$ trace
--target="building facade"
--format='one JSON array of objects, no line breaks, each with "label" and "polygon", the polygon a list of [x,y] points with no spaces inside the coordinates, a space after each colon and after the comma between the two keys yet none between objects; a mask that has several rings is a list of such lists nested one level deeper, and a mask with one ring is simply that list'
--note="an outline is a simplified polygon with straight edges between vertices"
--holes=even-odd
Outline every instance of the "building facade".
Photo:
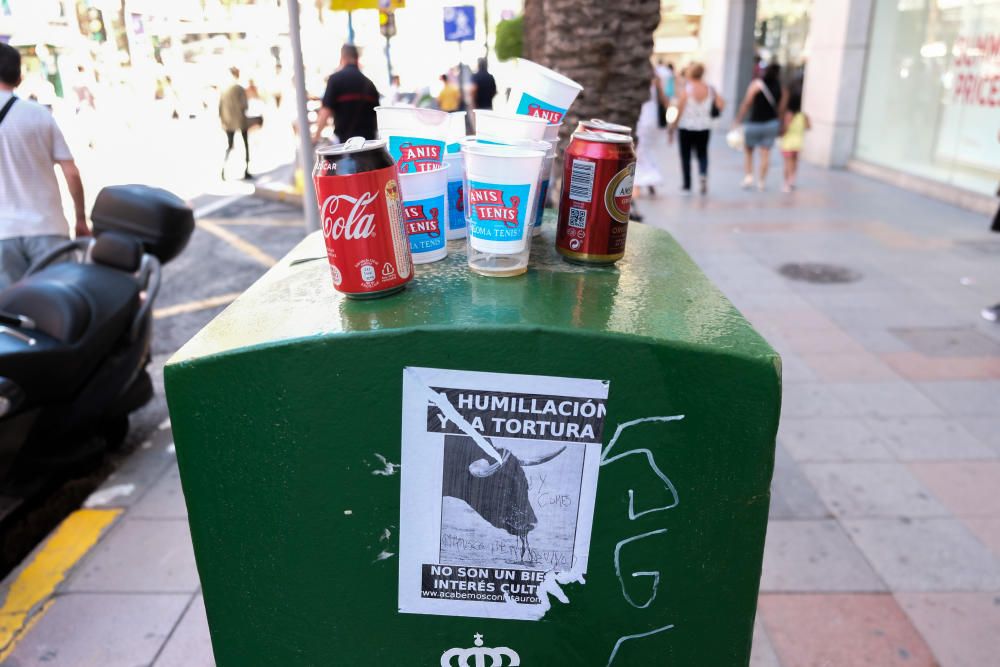
[{"label": "building facade", "polygon": [[699,33],[699,50],[690,57],[705,60],[712,81],[729,100],[740,100],[758,58],[778,60],[803,88],[803,107],[813,123],[803,151],[806,160],[829,167],[853,169],[898,185],[985,212],[995,211],[1000,169],[1000,0],[708,0],[704,0]]}]

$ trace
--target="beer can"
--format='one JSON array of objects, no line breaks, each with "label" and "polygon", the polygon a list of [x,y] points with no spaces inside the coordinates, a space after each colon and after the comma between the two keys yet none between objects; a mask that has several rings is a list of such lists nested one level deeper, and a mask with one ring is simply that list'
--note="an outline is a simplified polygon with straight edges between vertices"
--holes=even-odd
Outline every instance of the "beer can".
[{"label": "beer can", "polygon": [[564,156],[564,173],[556,238],[557,250],[567,261],[584,264],[612,264],[624,256],[636,158],[631,138],[626,135],[607,132],[576,131]]},{"label": "beer can", "polygon": [[381,297],[400,291],[412,278],[412,261],[403,223],[401,200],[394,163],[386,148],[386,140],[367,141],[361,137],[353,137],[345,143],[319,148],[313,174],[323,233],[334,287],[350,298],[365,299]]},{"label": "beer can", "polygon": [[631,127],[606,121],[602,119],[594,118],[588,120],[580,120],[574,132],[589,131],[597,131],[610,132],[618,134],[631,135],[633,131]]}]

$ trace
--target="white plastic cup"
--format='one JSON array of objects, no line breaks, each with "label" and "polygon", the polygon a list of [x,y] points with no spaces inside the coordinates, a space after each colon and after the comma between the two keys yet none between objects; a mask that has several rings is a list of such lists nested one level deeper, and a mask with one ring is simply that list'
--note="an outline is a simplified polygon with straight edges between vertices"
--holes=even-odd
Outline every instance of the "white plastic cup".
[{"label": "white plastic cup", "polygon": [[556,152],[556,144],[553,142],[546,142],[549,147],[542,164],[540,179],[538,200],[536,206],[535,214],[532,231],[533,236],[537,236],[541,234],[544,209],[545,204],[553,170]]},{"label": "white plastic cup", "polygon": [[518,59],[516,73],[508,100],[508,108],[512,113],[542,118],[551,124],[560,123],[577,96],[583,89],[581,85],[566,76],[526,59]]},{"label": "white plastic cup", "polygon": [[467,231],[464,202],[464,177],[465,173],[463,156],[461,152],[448,152],[445,156],[444,163],[447,169],[448,217],[448,226],[446,235],[448,240],[465,238]]},{"label": "white plastic cup", "polygon": [[465,161],[465,201],[468,230],[467,243],[469,268],[478,273],[495,276],[516,276],[527,270],[531,241],[530,227],[533,223],[544,151],[511,146],[485,144],[467,140],[461,145]]},{"label": "white plastic cup", "polygon": [[402,197],[403,221],[408,238],[414,265],[437,261],[447,256],[446,230],[448,225],[447,170],[443,165],[431,169],[399,174],[400,189]]},{"label": "white plastic cup", "polygon": [[460,150],[460,141],[467,135],[466,122],[466,111],[456,111],[449,114],[447,129],[447,140],[446,153],[458,153]]},{"label": "white plastic cup", "polygon": [[476,135],[502,137],[513,140],[541,140],[548,126],[548,122],[541,118],[484,110],[475,110],[475,127]]},{"label": "white plastic cup", "polygon": [[542,138],[543,140],[551,142],[558,142],[559,138],[559,133],[563,124],[562,122],[555,124],[549,124],[546,128],[545,134]]},{"label": "white plastic cup", "polygon": [[532,221],[532,235],[537,236],[541,234],[541,227],[544,210],[544,206],[549,186],[556,153],[556,142],[505,139],[497,136],[477,134],[478,136],[466,138],[465,144],[507,145],[524,149],[544,151],[545,156],[541,168],[538,185],[538,199]]},{"label": "white plastic cup", "polygon": [[379,138],[387,140],[387,147],[396,164],[397,173],[402,174],[428,170],[442,165],[451,122],[450,114],[438,110],[409,107],[384,107],[380,106],[375,108],[377,119]]}]

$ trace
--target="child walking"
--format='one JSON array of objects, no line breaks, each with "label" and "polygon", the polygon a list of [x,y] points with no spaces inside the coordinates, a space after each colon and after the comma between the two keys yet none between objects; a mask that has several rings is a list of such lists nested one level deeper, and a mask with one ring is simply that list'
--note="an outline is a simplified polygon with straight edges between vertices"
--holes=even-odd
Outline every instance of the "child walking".
[{"label": "child walking", "polygon": [[780,147],[784,162],[784,179],[783,192],[788,193],[794,189],[798,165],[799,153],[802,147],[805,133],[810,127],[809,117],[801,111],[801,93],[794,93],[790,97],[783,119],[785,131],[780,140]]}]

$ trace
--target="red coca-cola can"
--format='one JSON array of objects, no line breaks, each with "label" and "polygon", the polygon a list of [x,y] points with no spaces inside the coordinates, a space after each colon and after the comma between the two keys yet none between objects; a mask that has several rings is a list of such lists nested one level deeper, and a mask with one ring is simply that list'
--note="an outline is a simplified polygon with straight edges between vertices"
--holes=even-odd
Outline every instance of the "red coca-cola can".
[{"label": "red coca-cola can", "polygon": [[623,134],[604,132],[576,131],[564,156],[564,172],[556,240],[557,251],[569,262],[587,264],[612,264],[624,255],[636,160],[636,155],[630,136]]},{"label": "red coca-cola can", "polygon": [[318,149],[313,175],[323,233],[335,288],[349,297],[357,299],[377,298],[401,291],[412,278],[412,263],[407,236],[404,229],[401,201],[393,160],[389,154],[384,140],[367,141],[361,137],[354,137],[344,143]]}]

